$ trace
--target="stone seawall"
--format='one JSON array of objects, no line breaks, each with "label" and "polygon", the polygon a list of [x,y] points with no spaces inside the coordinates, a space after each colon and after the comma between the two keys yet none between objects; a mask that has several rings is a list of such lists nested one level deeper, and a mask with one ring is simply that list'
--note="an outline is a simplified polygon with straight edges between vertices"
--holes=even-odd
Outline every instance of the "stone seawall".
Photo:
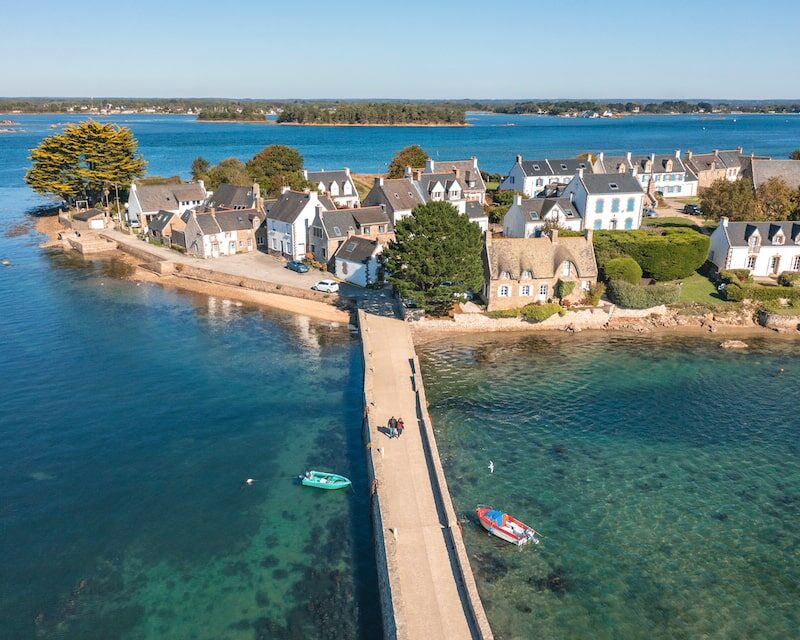
[{"label": "stone seawall", "polygon": [[786,315],[771,313],[762,310],[758,314],[758,322],[766,328],[783,333],[800,331],[800,315]]}]

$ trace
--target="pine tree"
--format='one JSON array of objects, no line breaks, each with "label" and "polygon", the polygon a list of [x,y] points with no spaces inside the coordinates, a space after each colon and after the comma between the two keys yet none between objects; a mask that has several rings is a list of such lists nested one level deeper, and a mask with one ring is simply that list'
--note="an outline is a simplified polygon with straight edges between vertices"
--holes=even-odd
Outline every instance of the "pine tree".
[{"label": "pine tree", "polygon": [[415,300],[425,309],[435,314],[445,314],[466,291],[478,291],[483,284],[482,237],[480,228],[447,202],[432,202],[417,207],[410,216],[399,221],[396,226],[396,240],[389,245],[383,254],[390,281],[401,296]]},{"label": "pine tree", "polygon": [[144,175],[146,163],[137,152],[137,143],[130,129],[110,124],[101,124],[92,120],[69,125],[62,132],[46,138],[30,154],[32,166],[25,175],[26,182],[35,192],[55,195],[67,200],[82,196],[94,203],[101,201],[104,189],[114,186],[125,188],[135,179]]}]

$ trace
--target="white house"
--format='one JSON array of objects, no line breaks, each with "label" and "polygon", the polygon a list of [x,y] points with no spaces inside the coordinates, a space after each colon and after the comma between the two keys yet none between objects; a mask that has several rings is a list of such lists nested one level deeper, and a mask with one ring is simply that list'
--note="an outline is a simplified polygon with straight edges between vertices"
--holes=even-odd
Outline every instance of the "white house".
[{"label": "white house", "polygon": [[800,271],[800,222],[732,222],[726,217],[721,217],[719,225],[711,235],[709,258],[720,270],[733,269],[749,269],[752,276],[776,276],[785,271]]},{"label": "white house", "polygon": [[564,159],[523,160],[522,155],[517,155],[515,163],[510,170],[508,175],[499,186],[499,190],[508,190],[522,193],[529,198],[567,183],[582,169],[586,174],[594,172],[590,161],[576,158]]},{"label": "white house", "polygon": [[579,169],[578,173],[564,189],[562,196],[571,199],[573,205],[583,220],[583,228],[595,230],[613,230],[617,229],[632,230],[638,229],[641,224],[644,195],[640,182],[636,174],[591,174]]},{"label": "white house", "polygon": [[524,199],[521,194],[515,194],[513,203],[504,216],[503,223],[504,227],[503,232],[504,237],[522,238],[539,237],[546,223],[551,222],[558,228],[579,231],[583,229],[582,218],[569,197],[536,198]]},{"label": "white house", "polygon": [[202,181],[177,184],[143,185],[131,184],[128,202],[126,206],[126,223],[132,227],[140,227],[146,230],[149,221],[161,211],[170,211],[181,214],[185,211],[203,204],[208,194]]},{"label": "white house", "polygon": [[[461,214],[466,213],[466,203],[463,180],[457,169],[448,173],[427,174],[416,172],[413,176],[413,182],[425,202],[447,202],[454,206]],[[407,173],[411,171],[408,167]]]},{"label": "white house", "polygon": [[472,200],[465,203],[465,214],[467,215],[471,222],[476,223],[484,234],[489,230],[489,218],[481,202],[477,200]]},{"label": "white house", "polygon": [[463,196],[466,201],[476,201],[482,204],[485,202],[486,186],[479,168],[477,157],[473,155],[469,160],[449,161],[434,160],[429,158],[426,162],[423,174],[449,174],[454,173],[460,177],[463,187]]},{"label": "white house", "polygon": [[360,206],[360,200],[356,186],[351,176],[350,169],[346,167],[341,170],[302,171],[304,178],[321,194],[326,195],[340,208],[352,208]]},{"label": "white house", "polygon": [[676,150],[673,155],[667,154],[661,155],[657,154],[641,155],[634,156],[630,151],[624,156],[606,156],[602,151],[596,156],[593,162],[594,173],[635,173],[645,193],[654,196],[656,191],[660,193],[666,198],[697,196],[698,184],[697,177],[687,168],[681,157],[680,150]]},{"label": "white house", "polygon": [[310,249],[309,230],[318,212],[324,210],[333,210],[337,208],[327,196],[319,196],[316,191],[298,192],[285,188],[280,196],[266,207],[264,226],[259,231],[258,247],[264,248],[273,253],[279,253],[291,259],[302,260]]},{"label": "white house", "polygon": [[383,250],[382,246],[378,241],[356,236],[352,236],[343,242],[337,251],[334,258],[335,266],[335,273],[337,277],[351,283],[364,287],[378,282],[380,275],[380,266],[379,257]]}]

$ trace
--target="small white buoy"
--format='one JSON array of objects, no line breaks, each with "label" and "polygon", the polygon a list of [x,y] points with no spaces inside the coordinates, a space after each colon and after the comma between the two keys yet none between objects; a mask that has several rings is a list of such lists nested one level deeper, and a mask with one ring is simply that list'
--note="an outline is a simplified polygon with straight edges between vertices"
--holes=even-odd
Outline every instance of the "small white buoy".
[{"label": "small white buoy", "polygon": [[2,259],[2,261],[0,261],[1,264],[6,267],[11,266],[11,261],[7,259]]},{"label": "small white buoy", "polygon": [[256,482],[255,479],[249,478],[245,480],[244,483],[247,486],[251,486]]},{"label": "small white buoy", "polygon": [[493,461],[490,460],[489,463],[488,468],[491,474],[492,473],[493,475],[494,469],[494,465]]}]

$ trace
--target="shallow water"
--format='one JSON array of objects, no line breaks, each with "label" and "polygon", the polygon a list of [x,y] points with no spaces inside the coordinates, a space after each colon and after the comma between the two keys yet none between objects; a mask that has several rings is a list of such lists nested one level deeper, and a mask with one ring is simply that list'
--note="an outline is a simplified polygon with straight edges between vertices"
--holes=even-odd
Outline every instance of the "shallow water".
[{"label": "shallow water", "polygon": [[[420,351],[427,393],[446,472],[487,613],[498,638],[791,638],[800,627],[800,458],[800,358],[796,343],[757,342],[746,354],[724,350],[713,340],[603,337],[555,337],[471,338],[425,345]],[[520,550],[487,535],[474,519],[473,510],[480,502],[504,509],[543,532],[541,545]],[[486,469],[490,459],[496,464],[493,475]]]}]

